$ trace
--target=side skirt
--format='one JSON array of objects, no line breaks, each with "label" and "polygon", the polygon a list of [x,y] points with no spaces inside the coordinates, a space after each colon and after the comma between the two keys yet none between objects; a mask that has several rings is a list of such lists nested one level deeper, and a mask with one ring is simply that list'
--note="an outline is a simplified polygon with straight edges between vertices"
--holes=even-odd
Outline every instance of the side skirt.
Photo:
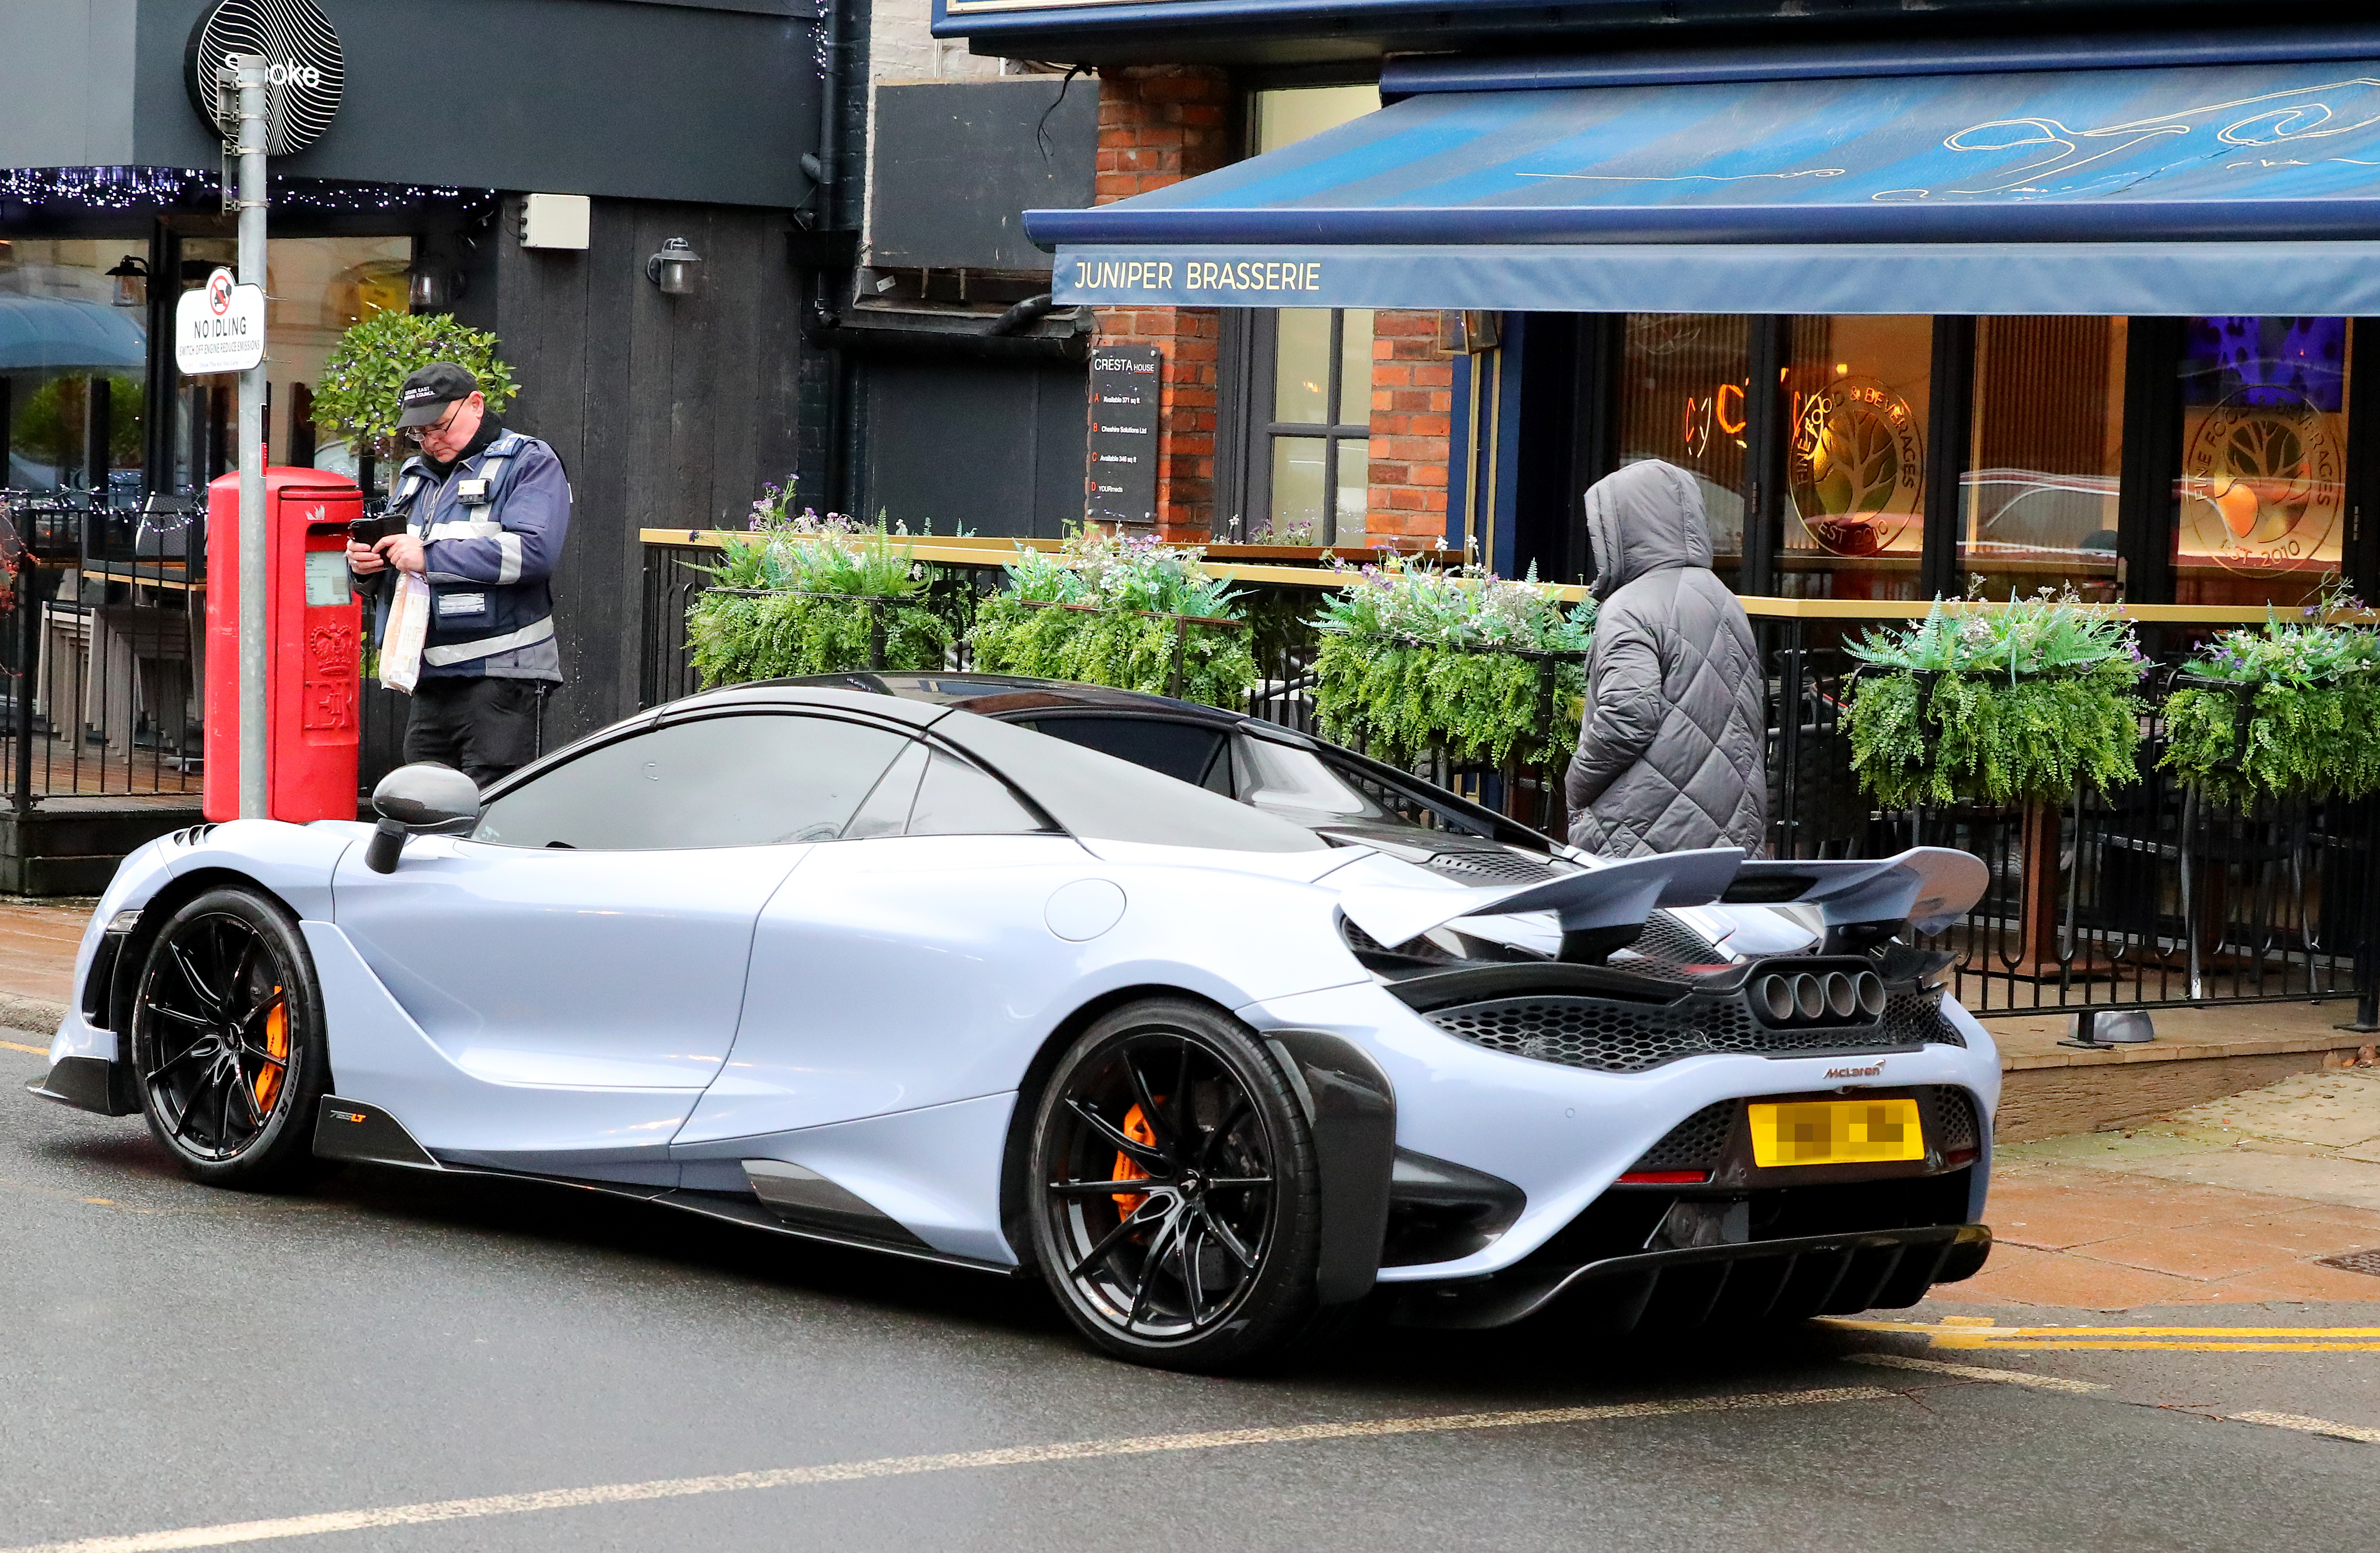
[{"label": "side skirt", "polygon": [[313,1151],[319,1158],[468,1176],[533,1182],[589,1191],[666,1207],[803,1241],[878,1253],[1005,1277],[1021,1276],[1020,1268],[931,1250],[917,1242],[906,1244],[788,1223],[755,1195],[601,1182],[529,1172],[449,1165],[435,1159],[394,1116],[371,1104],[325,1096],[318,1117]]}]

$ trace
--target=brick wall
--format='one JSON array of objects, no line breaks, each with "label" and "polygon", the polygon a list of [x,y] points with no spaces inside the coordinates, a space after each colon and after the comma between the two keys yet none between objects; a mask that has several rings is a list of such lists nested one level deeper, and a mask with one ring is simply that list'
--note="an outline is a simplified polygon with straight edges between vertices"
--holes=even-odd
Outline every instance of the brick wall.
[{"label": "brick wall", "polygon": [[[1196,67],[1156,66],[1101,69],[1095,202],[1102,204],[1148,191],[1219,168],[1228,160],[1231,90],[1222,71]],[[1164,359],[1160,401],[1157,528],[1161,539],[1204,543],[1213,531],[1219,309],[1200,308],[1098,309],[1098,344],[1159,346]]]},{"label": "brick wall", "polygon": [[1445,534],[1448,519],[1453,363],[1438,349],[1439,313],[1381,310],[1375,313],[1366,532],[1375,539],[1427,541]]}]

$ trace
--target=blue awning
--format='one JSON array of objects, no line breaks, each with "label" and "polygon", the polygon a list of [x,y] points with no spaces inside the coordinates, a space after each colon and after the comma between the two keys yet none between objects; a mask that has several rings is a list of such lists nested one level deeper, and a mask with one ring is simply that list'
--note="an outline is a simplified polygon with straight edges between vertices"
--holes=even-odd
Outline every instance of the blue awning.
[{"label": "blue awning", "polygon": [[0,370],[120,370],[139,374],[146,362],[145,333],[138,311],[76,300],[0,294]]},{"label": "blue awning", "polygon": [[1144,196],[1092,210],[1027,212],[1027,232],[1060,251],[1059,303],[1538,308],[1554,309],[2034,313],[2354,313],[2372,310],[2380,246],[2380,60],[1466,91],[1429,91],[1286,148]]}]

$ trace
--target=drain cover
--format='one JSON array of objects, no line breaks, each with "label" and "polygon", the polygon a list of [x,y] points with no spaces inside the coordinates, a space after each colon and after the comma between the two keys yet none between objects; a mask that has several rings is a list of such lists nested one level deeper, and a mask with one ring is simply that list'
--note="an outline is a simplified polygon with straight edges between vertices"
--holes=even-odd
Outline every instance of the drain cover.
[{"label": "drain cover", "polygon": [[2324,1259],[2322,1264],[2353,1272],[2380,1276],[2380,1249],[2341,1255],[2336,1257]]}]

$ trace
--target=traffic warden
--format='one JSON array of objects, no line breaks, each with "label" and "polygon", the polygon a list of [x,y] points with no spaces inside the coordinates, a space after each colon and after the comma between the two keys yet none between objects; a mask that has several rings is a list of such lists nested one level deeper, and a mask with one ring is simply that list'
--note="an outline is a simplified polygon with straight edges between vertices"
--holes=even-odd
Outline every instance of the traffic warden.
[{"label": "traffic warden", "polygon": [[380,594],[374,637],[385,633],[390,593],[382,576],[390,568],[422,575],[433,596],[429,629],[404,741],[405,760],[439,762],[461,770],[483,788],[535,757],[540,697],[561,680],[551,582],[568,528],[571,492],[560,460],[545,443],[497,424],[472,373],[455,363],[439,361],[410,374],[401,387],[399,431],[419,448],[395,476],[388,513],[405,528],[367,546],[351,540],[346,552],[352,572]]}]

